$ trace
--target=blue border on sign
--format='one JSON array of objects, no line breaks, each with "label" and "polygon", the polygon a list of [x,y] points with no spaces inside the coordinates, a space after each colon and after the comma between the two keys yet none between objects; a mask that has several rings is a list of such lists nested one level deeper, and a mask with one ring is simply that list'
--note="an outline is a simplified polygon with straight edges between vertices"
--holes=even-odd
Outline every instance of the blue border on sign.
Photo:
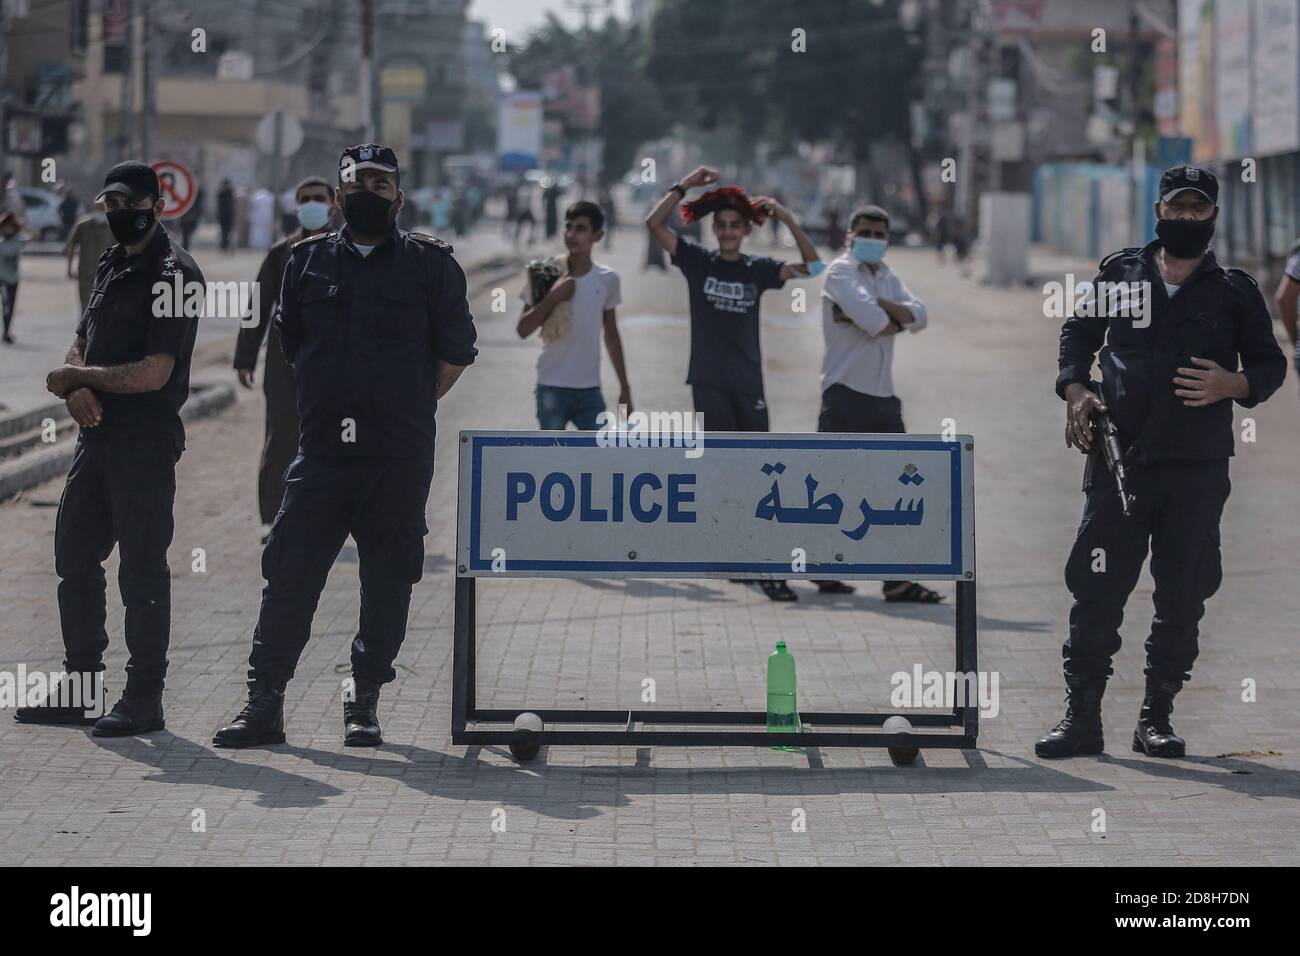
[{"label": "blue border on sign", "polygon": [[[940,441],[902,442],[894,440],[762,439],[710,438],[705,439],[710,446],[742,448],[814,448],[949,451],[950,457],[951,513],[951,561],[947,564],[879,564],[809,563],[803,574],[833,573],[889,576],[913,574],[953,575],[954,579],[962,575],[961,443]],[[789,574],[789,564],[781,562],[688,562],[536,560],[510,560],[511,571],[662,571],[666,573],[732,571]],[[470,570],[491,570],[491,559],[480,557],[480,538],[482,451],[486,446],[597,447],[595,432],[560,436],[472,436],[470,543]]]}]

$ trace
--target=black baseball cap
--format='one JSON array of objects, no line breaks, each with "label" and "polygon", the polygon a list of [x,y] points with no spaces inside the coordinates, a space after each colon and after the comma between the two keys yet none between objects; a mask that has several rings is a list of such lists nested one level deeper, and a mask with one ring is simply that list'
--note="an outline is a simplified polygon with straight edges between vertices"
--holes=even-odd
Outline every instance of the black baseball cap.
[{"label": "black baseball cap", "polygon": [[1170,167],[1162,174],[1159,184],[1159,194],[1162,201],[1170,201],[1178,192],[1189,189],[1200,193],[1213,204],[1217,205],[1219,186],[1216,176],[1208,170],[1190,165]]},{"label": "black baseball cap", "polygon": [[160,194],[159,180],[154,170],[145,163],[138,161],[125,161],[114,166],[108,171],[104,183],[104,187],[96,197],[97,201],[112,192],[120,192],[135,201],[147,198],[158,198]]},{"label": "black baseball cap", "polygon": [[394,151],[386,146],[371,143],[353,146],[344,150],[340,157],[339,163],[340,177],[345,169],[350,168],[356,171],[371,169],[395,174],[399,174],[398,162]]}]

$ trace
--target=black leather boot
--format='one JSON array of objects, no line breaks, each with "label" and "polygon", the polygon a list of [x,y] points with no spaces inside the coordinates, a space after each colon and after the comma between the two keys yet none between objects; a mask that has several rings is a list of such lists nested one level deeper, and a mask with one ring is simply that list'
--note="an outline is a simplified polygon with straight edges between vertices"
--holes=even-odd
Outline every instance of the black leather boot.
[{"label": "black leather boot", "polygon": [[[18,707],[13,717],[16,722],[31,724],[92,726],[104,715],[103,709],[106,691],[103,684],[102,672],[77,672],[76,677],[81,683],[74,694],[71,686],[64,685],[73,675],[65,675],[60,682],[51,687],[45,699],[32,706]],[[70,706],[76,702],[81,706]]]},{"label": "black leather boot", "polygon": [[231,723],[219,729],[213,737],[214,746],[237,748],[285,743],[284,720],[284,688],[275,686],[264,680],[249,680],[248,685],[248,699],[243,709]]},{"label": "black leather boot", "polygon": [[1145,695],[1133,740],[1133,750],[1153,757],[1166,758],[1182,758],[1186,749],[1184,739],[1175,734],[1170,723],[1174,697],[1181,689],[1181,682],[1167,681],[1148,676]]},{"label": "black leather boot", "polygon": [[382,744],[381,728],[377,718],[377,707],[380,694],[380,685],[357,681],[355,689],[355,701],[344,701],[345,746],[377,746]]},{"label": "black leather boot", "polygon": [[1100,707],[1106,681],[1092,678],[1067,677],[1067,710],[1065,716],[1053,729],[1036,742],[1035,751],[1038,757],[1051,758],[1101,754],[1104,749],[1104,743]]},{"label": "black leather boot", "polygon": [[146,693],[134,691],[128,687],[111,711],[96,722],[92,731],[93,735],[106,737],[133,736],[165,729],[165,723],[161,691]]}]

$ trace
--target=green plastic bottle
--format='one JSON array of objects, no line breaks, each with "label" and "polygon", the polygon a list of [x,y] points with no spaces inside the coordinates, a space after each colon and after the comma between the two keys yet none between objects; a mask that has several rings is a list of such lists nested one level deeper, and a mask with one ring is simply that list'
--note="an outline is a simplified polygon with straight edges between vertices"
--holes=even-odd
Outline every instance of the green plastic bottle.
[{"label": "green plastic bottle", "polygon": [[796,668],[794,656],[787,651],[785,642],[779,641],[767,660],[767,732],[797,733],[799,723],[796,696]]}]

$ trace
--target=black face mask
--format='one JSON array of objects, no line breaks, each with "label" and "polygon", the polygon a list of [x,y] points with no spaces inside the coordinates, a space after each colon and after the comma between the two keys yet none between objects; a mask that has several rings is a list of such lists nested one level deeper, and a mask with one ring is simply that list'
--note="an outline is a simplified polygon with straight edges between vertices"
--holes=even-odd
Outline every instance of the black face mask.
[{"label": "black face mask", "polygon": [[1206,220],[1157,219],[1156,234],[1167,254],[1179,259],[1194,259],[1202,255],[1206,250],[1214,233],[1218,214],[1214,217]]},{"label": "black face mask", "polygon": [[343,202],[343,212],[346,223],[352,232],[365,236],[374,236],[387,233],[392,221],[390,214],[394,202],[368,190],[362,190],[345,195]]},{"label": "black face mask", "polygon": [[149,231],[155,223],[155,215],[153,209],[127,209],[108,210],[106,214],[111,233],[118,242],[128,246],[139,242]]}]

